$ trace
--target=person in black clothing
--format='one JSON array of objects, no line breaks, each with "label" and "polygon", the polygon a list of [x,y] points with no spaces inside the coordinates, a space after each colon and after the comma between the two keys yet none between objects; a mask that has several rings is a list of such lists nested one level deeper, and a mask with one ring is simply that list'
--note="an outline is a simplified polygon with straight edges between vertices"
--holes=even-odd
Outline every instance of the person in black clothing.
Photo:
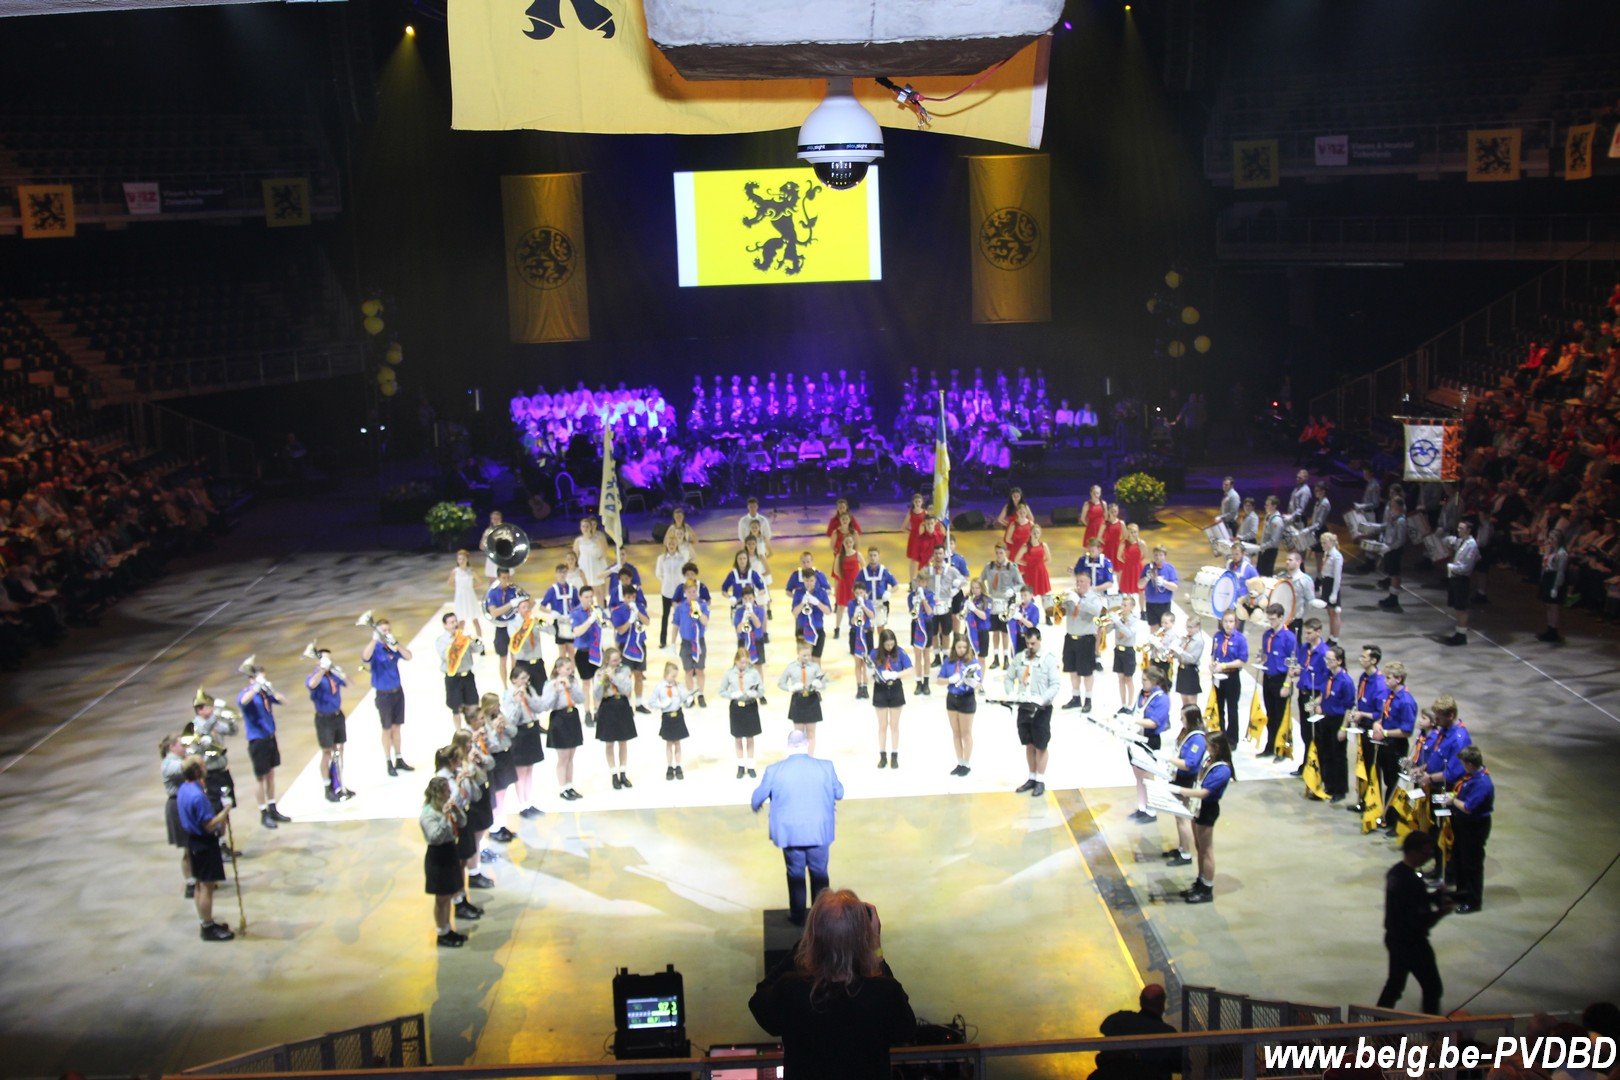
[{"label": "person in black clothing", "polygon": [[810,910],[804,933],[791,960],[766,975],[749,1001],[749,1009],[764,1030],[782,1038],[784,1058],[783,1080],[890,1080],[889,1048],[913,1037],[917,1023],[906,993],[881,956],[881,924],[875,906],[861,901],[853,891],[827,889],[818,895]]},{"label": "person in black clothing", "polygon": [[1439,1016],[1442,982],[1428,934],[1437,921],[1452,910],[1453,904],[1449,896],[1432,897],[1420,876],[1420,869],[1434,859],[1435,843],[1428,833],[1413,830],[1402,842],[1402,860],[1386,873],[1384,926],[1386,949],[1388,953],[1388,977],[1378,1000],[1379,1008],[1394,1008],[1404,991],[1408,974],[1416,978],[1422,991],[1422,1013]]},{"label": "person in black clothing", "polygon": [[[1167,1080],[1180,1069],[1180,1053],[1173,1049],[1135,1051],[1102,1051],[1097,1054],[1096,1071],[1091,1074],[1090,1080]],[[1101,1034],[1108,1037],[1136,1036],[1174,1033],[1175,1029],[1163,1019],[1166,1003],[1166,990],[1161,984],[1148,984],[1140,991],[1138,1011],[1119,1010],[1105,1018],[1100,1027]]]}]

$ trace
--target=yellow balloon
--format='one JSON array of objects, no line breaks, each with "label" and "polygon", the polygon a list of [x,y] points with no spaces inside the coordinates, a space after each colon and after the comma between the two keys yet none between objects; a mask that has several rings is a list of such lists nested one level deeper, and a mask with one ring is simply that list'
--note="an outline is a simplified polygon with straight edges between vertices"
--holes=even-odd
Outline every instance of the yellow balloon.
[{"label": "yellow balloon", "polygon": [[1165,284],[1172,289],[1178,288],[1182,281],[1182,277],[1177,271],[1171,270],[1164,277]]},{"label": "yellow balloon", "polygon": [[380,387],[380,393],[385,397],[391,397],[396,395],[398,391],[398,387],[396,383],[390,383]]},{"label": "yellow balloon", "polygon": [[1183,342],[1176,340],[1169,343],[1167,350],[1169,356],[1173,358],[1180,358],[1185,355],[1186,348]]},{"label": "yellow balloon", "polygon": [[375,336],[381,333],[384,328],[384,321],[379,317],[373,315],[365,318],[363,322],[364,328],[369,335]]},{"label": "yellow balloon", "polygon": [[391,365],[399,365],[402,361],[403,356],[401,345],[397,342],[390,345],[385,352],[384,357],[385,361]]},{"label": "yellow balloon", "polygon": [[382,304],[377,299],[368,299],[362,303],[360,309],[363,315],[367,317],[374,317],[380,315],[383,309]]},{"label": "yellow balloon", "polygon": [[1156,312],[1159,304],[1158,298],[1154,297],[1149,299],[1146,303],[1147,310],[1150,314]]},{"label": "yellow balloon", "polygon": [[1212,345],[1211,337],[1205,335],[1200,335],[1194,339],[1193,346],[1196,351],[1201,354],[1208,353]]},{"label": "yellow balloon", "polygon": [[397,378],[392,368],[385,367],[379,369],[377,373],[377,381],[382,385],[389,385],[395,383]]},{"label": "yellow balloon", "polygon": [[1200,314],[1196,308],[1191,306],[1183,307],[1181,314],[1181,318],[1184,323],[1188,325],[1196,324],[1200,318]]}]

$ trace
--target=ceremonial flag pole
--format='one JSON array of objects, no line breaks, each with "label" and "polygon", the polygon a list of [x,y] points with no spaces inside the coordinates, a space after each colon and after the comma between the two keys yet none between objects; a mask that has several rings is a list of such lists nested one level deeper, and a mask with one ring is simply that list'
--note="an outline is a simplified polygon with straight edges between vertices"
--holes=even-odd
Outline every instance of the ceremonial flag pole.
[{"label": "ceremonial flag pole", "polygon": [[611,414],[603,414],[603,468],[599,500],[599,515],[602,531],[614,542],[617,558],[622,559],[623,534],[621,520],[621,500],[612,443]]},{"label": "ceremonial flag pole", "polygon": [[948,538],[951,534],[949,495],[950,460],[947,437],[948,433],[943,390],[938,393],[938,403],[934,471],[933,506],[934,517],[944,524]]}]

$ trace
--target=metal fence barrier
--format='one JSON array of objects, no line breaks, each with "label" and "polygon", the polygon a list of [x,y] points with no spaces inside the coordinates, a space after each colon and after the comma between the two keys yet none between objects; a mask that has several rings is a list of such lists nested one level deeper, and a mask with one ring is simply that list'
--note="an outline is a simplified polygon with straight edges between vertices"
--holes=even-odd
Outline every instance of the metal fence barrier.
[{"label": "metal fence barrier", "polygon": [[296,1075],[367,1071],[374,1076],[381,1070],[421,1071],[427,1066],[425,1015],[419,1013],[259,1050],[185,1070],[184,1075],[236,1076],[269,1074]]}]

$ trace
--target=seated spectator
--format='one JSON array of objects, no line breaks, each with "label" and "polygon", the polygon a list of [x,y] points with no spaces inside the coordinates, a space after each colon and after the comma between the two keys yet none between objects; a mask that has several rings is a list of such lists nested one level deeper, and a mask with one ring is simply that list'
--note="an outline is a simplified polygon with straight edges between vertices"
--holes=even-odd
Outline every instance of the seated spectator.
[{"label": "seated spectator", "polygon": [[[1167,1080],[1180,1069],[1180,1052],[1174,1049],[1133,1051],[1100,1051],[1096,1058],[1097,1067],[1089,1080]],[[1165,988],[1159,984],[1148,984],[1140,991],[1138,1011],[1120,1010],[1106,1017],[1100,1027],[1100,1033],[1107,1037],[1117,1037],[1175,1033],[1175,1029],[1162,1019],[1167,1003]]]}]

